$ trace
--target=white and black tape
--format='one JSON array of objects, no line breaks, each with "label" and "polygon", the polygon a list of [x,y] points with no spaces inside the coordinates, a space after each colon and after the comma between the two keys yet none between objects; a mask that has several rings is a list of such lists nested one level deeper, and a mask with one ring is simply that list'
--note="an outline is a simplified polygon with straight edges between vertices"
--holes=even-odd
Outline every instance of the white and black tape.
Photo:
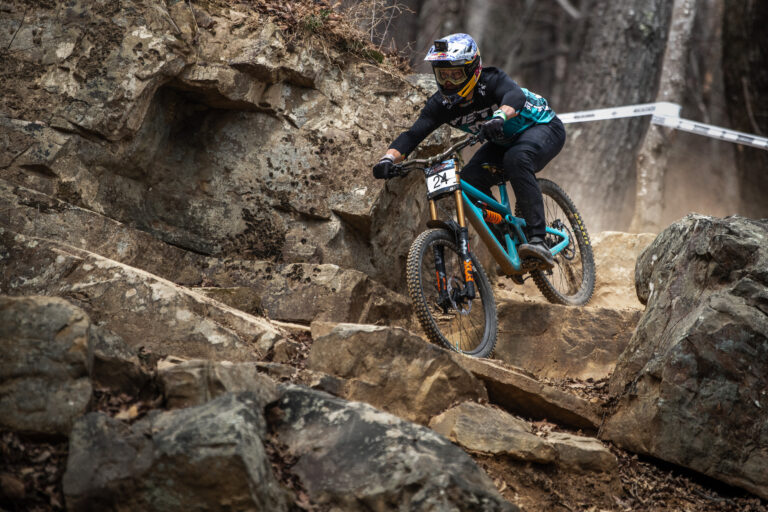
[{"label": "white and black tape", "polygon": [[655,124],[708,137],[730,142],[747,145],[762,149],[768,149],[768,138],[761,137],[749,134],[689,120],[665,116],[660,116],[654,115],[651,120]]},{"label": "white and black tape", "polygon": [[654,115],[654,114],[674,117],[678,117],[681,107],[677,104],[666,102],[633,105],[568,113],[557,115],[564,124],[572,123],[605,120]]},{"label": "white and black tape", "polygon": [[768,150],[768,138],[684,119],[679,117],[681,108],[678,104],[667,102],[656,102],[658,103],[641,104],[568,113],[557,115],[564,124],[645,116],[652,116],[652,123],[663,126],[704,136],[730,142],[747,145],[761,149]]}]

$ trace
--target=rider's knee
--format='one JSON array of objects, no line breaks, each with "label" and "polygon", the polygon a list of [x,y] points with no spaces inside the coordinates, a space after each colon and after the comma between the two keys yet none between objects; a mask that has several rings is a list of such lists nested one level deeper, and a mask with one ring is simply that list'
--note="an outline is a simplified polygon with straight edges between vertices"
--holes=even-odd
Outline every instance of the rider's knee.
[{"label": "rider's knee", "polygon": [[528,151],[515,151],[513,152],[508,152],[504,159],[504,171],[507,178],[513,178],[522,173],[535,173],[536,169],[534,155]]}]

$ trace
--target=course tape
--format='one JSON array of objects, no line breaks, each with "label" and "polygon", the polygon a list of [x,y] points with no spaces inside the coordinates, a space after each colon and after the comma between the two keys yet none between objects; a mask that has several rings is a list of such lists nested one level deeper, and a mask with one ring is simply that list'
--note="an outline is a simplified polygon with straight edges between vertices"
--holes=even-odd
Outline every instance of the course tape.
[{"label": "course tape", "polygon": [[681,118],[679,116],[681,108],[678,104],[667,102],[642,104],[567,113],[557,115],[564,124],[644,116],[652,116],[651,123],[720,140],[747,145],[761,149],[768,150],[768,138],[758,136]]}]

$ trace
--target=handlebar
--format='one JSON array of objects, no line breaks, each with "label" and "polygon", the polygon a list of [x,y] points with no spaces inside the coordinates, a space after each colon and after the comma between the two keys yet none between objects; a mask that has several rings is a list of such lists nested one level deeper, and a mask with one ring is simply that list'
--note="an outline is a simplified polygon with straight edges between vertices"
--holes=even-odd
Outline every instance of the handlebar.
[{"label": "handlebar", "polygon": [[415,169],[424,169],[432,166],[444,160],[451,155],[460,151],[466,147],[481,142],[482,138],[477,134],[472,134],[450,147],[442,153],[425,159],[414,159],[405,161],[399,164],[394,165],[400,177],[405,176]]}]

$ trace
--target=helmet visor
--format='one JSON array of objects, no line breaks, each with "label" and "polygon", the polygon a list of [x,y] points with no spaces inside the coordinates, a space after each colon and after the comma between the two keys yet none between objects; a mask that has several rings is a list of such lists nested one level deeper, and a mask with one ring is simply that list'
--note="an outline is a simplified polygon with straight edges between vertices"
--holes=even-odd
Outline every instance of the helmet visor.
[{"label": "helmet visor", "polygon": [[437,82],[442,86],[448,88],[457,88],[466,82],[467,76],[463,66],[457,67],[435,67],[434,71]]}]

